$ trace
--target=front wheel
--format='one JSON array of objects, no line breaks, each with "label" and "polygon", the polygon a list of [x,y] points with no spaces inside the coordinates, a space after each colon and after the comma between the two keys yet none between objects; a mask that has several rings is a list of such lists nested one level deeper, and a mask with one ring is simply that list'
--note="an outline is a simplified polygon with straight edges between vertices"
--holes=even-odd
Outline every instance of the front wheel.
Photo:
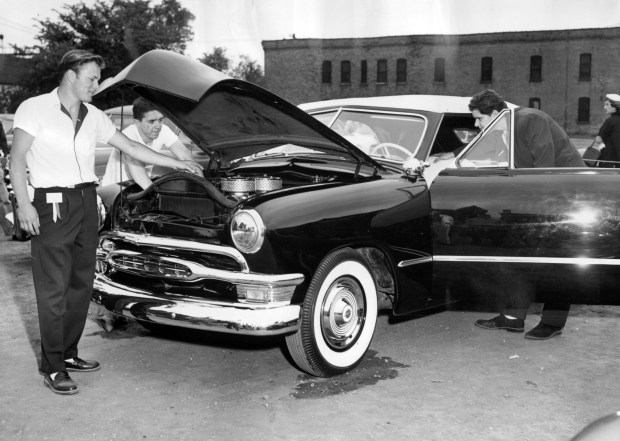
[{"label": "front wheel", "polygon": [[377,316],[377,295],[376,286],[368,265],[363,256],[353,249],[345,248],[329,254],[320,264],[311,281],[303,303],[300,327],[296,333],[286,337],[287,346],[291,356],[300,369],[312,375],[323,377],[327,377],[347,372],[359,364],[369,347],[374,333]]}]

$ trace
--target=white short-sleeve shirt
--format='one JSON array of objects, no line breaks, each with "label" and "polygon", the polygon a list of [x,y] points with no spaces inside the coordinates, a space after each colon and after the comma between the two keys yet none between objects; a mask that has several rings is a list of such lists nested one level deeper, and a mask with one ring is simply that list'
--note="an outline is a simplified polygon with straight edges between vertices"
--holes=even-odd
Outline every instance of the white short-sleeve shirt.
[{"label": "white short-sleeve shirt", "polygon": [[[161,152],[166,148],[168,148],[178,140],[178,136],[166,125],[163,125],[158,137],[153,140],[151,144],[145,144],[139,132],[138,128],[134,123],[122,130],[127,137],[148,147],[157,152]],[[128,170],[125,159],[121,160],[121,155],[119,150],[113,149],[107,162],[106,170],[101,182],[101,186],[105,186],[122,182],[132,178]],[[152,165],[143,164],[146,168],[149,175],[152,169]]]},{"label": "white short-sleeve shirt", "polygon": [[95,148],[97,141],[106,142],[116,133],[116,127],[106,114],[91,104],[85,103],[87,112],[77,133],[76,133],[70,116],[62,112],[57,88],[49,93],[30,98],[19,106],[14,117],[14,127],[21,129],[34,137],[32,145],[26,156],[26,161],[29,171],[31,185],[36,188],[73,186],[80,183],[99,181],[94,171],[95,157]]}]

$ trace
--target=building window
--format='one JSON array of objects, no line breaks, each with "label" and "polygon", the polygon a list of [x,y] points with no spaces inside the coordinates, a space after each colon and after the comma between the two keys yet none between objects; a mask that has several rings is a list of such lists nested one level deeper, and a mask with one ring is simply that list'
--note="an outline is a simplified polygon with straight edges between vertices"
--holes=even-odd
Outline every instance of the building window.
[{"label": "building window", "polygon": [[406,83],[407,81],[407,63],[406,59],[401,58],[397,60],[396,69],[396,82],[399,83]]},{"label": "building window", "polygon": [[578,100],[578,123],[588,123],[590,120],[590,97],[580,97]]},{"label": "building window", "polygon": [[361,74],[360,83],[363,84],[367,84],[368,80],[367,75],[367,62],[366,60],[362,60],[361,63]]},{"label": "building window", "polygon": [[591,54],[587,53],[582,53],[584,54],[580,54],[579,65],[579,81],[591,81]]},{"label": "building window", "polygon": [[445,81],[445,59],[443,58],[436,58],[434,62],[434,82],[439,83],[444,83]]},{"label": "building window", "polygon": [[351,62],[349,61],[341,61],[341,83],[351,83]]},{"label": "building window", "polygon": [[323,61],[322,66],[322,83],[325,84],[331,84],[332,80],[332,65],[331,61]]},{"label": "building window", "polygon": [[529,101],[529,107],[532,108],[537,109],[541,109],[541,102],[540,98],[530,98]]},{"label": "building window", "polygon": [[376,78],[377,83],[387,83],[387,75],[388,71],[387,66],[387,60],[383,59],[381,59],[377,61],[377,80]]},{"label": "building window", "polygon": [[530,61],[530,82],[542,82],[542,58],[539,54],[534,56],[531,56]]},{"label": "building window", "polygon": [[493,57],[483,57],[481,60],[481,83],[492,83],[493,63]]}]

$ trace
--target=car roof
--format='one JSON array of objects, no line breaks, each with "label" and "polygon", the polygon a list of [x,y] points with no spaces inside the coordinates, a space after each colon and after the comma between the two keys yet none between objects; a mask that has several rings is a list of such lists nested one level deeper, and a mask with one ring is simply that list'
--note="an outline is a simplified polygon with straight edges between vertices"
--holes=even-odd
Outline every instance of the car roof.
[{"label": "car roof", "polygon": [[393,96],[382,96],[370,97],[348,98],[320,101],[305,103],[299,105],[300,108],[306,111],[316,110],[334,107],[350,107],[357,106],[387,108],[393,108],[407,110],[416,110],[440,113],[464,113],[471,114],[468,105],[470,101],[471,97],[450,96],[442,95],[395,95]]}]

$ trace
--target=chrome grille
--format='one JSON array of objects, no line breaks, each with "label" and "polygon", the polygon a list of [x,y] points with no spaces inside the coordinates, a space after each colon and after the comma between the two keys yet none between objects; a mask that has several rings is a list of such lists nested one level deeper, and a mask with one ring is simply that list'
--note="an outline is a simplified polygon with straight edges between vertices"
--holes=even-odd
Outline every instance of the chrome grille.
[{"label": "chrome grille", "polygon": [[159,258],[155,256],[146,256],[138,253],[126,252],[112,252],[108,257],[108,262],[112,268],[119,271],[123,271],[141,275],[150,275],[160,277],[164,277],[180,279],[191,277],[192,273],[189,267],[179,263]]}]

